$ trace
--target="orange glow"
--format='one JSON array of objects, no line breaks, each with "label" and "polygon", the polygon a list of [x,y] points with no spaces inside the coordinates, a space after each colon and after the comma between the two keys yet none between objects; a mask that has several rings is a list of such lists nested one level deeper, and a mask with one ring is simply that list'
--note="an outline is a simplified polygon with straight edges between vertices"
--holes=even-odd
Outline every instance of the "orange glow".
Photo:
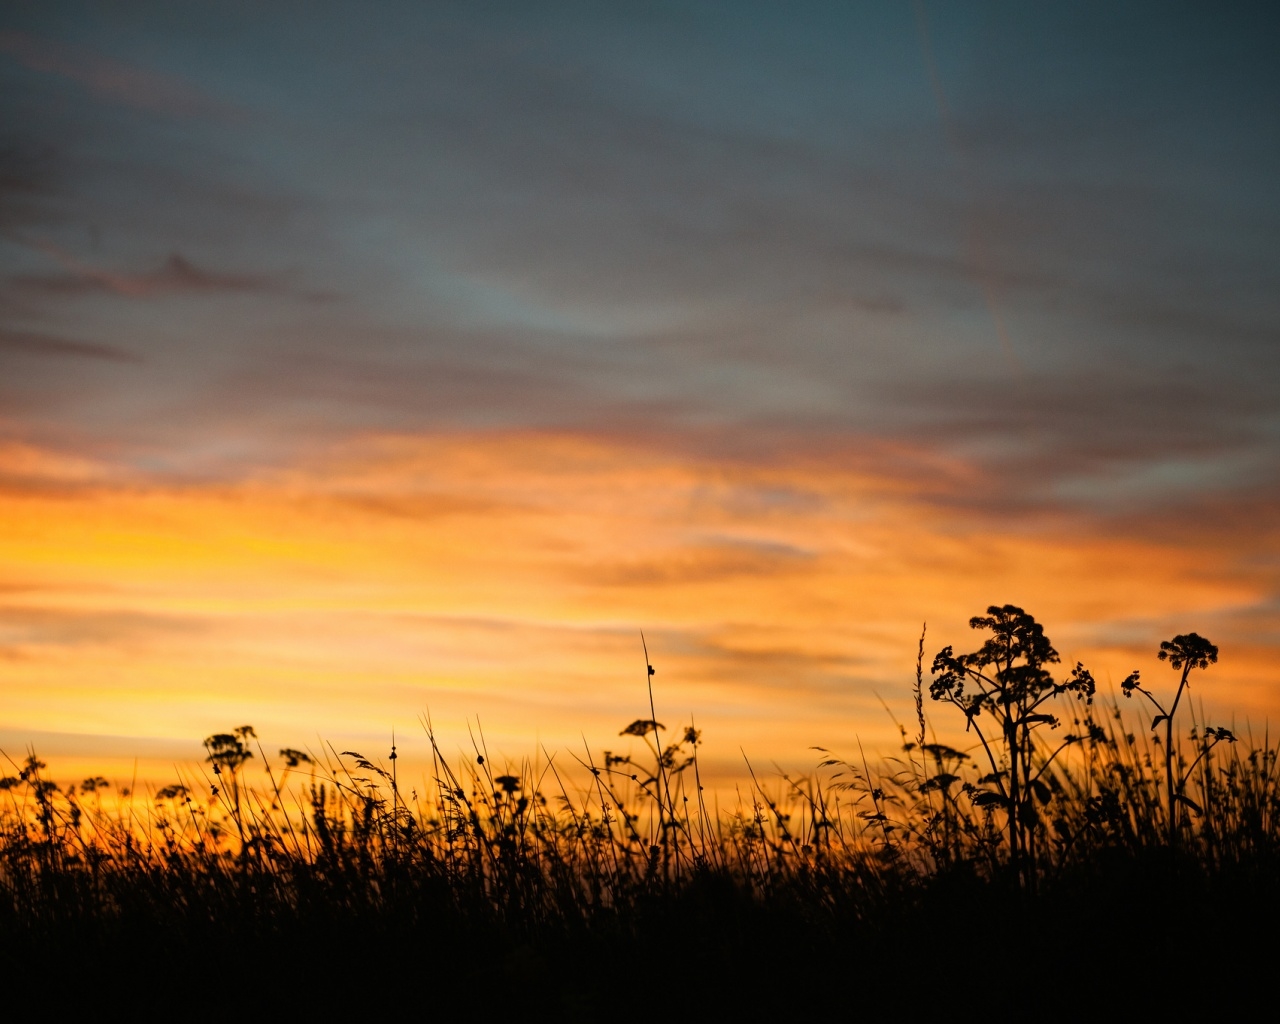
[{"label": "orange glow", "polygon": [[[299,466],[233,482],[159,485],[113,466],[18,446],[0,448],[0,648],[5,676],[0,742],[12,756],[43,733],[84,734],[80,746],[63,736],[68,773],[92,762],[96,750],[124,773],[123,750],[103,747],[103,736],[148,738],[197,753],[200,736],[250,721],[267,746],[386,744],[393,728],[410,758],[426,748],[416,717],[429,707],[439,732],[465,741],[467,717],[479,715],[493,753],[531,757],[538,747],[625,747],[616,732],[647,709],[640,630],[656,665],[658,717],[673,726],[694,715],[720,779],[736,777],[742,749],[757,763],[803,769],[814,761],[810,745],[891,749],[897,733],[879,700],[907,721],[920,622],[930,622],[926,657],[944,644],[970,645],[966,620],[993,602],[1020,603],[1044,623],[1067,663],[1083,659],[1103,684],[1139,666],[1158,687],[1167,673],[1152,657],[1161,638],[1196,629],[1220,644],[1224,656],[1196,693],[1211,711],[1260,721],[1280,708],[1271,647],[1250,637],[1276,632],[1265,606],[1277,569],[1231,550],[1228,541],[1135,541],[1050,521],[1003,526],[925,498],[925,485],[883,453],[861,460],[738,462],[674,455],[620,442],[528,433],[369,438]],[[165,771],[168,756],[143,753],[150,771]]]}]

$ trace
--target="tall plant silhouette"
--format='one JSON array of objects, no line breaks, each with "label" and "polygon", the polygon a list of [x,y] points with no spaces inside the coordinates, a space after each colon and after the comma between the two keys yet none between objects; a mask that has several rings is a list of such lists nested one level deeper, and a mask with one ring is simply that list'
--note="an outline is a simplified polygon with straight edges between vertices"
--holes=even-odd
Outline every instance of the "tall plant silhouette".
[{"label": "tall plant silhouette", "polygon": [[[1133,671],[1121,684],[1123,694],[1130,698],[1135,691],[1145,696],[1158,712],[1152,719],[1151,726],[1153,732],[1163,723],[1164,731],[1166,802],[1168,835],[1170,843],[1175,842],[1178,832],[1179,804],[1191,802],[1181,791],[1186,777],[1175,774],[1174,719],[1184,693],[1189,687],[1190,674],[1195,669],[1205,670],[1218,660],[1218,648],[1195,632],[1175,636],[1171,641],[1162,641],[1157,656],[1160,661],[1167,661],[1174,670],[1181,670],[1180,681],[1172,703],[1167,710],[1149,690],[1141,685],[1139,672]],[[1234,741],[1234,737],[1227,729],[1207,729],[1206,742],[1214,743],[1224,740]]]},{"label": "tall plant silhouette", "polygon": [[1005,811],[1010,857],[1016,873],[1025,881],[1033,879],[1036,831],[1039,821],[1035,802],[1048,803],[1053,793],[1042,777],[1058,753],[1077,738],[1067,735],[1056,750],[1044,752],[1037,761],[1036,732],[1044,726],[1057,727],[1058,719],[1044,709],[1047,702],[1068,691],[1091,704],[1096,686],[1091,674],[1078,662],[1067,681],[1056,681],[1046,667],[1059,662],[1059,656],[1037,621],[1017,605],[989,606],[987,615],[970,618],[970,628],[990,631],[990,635],[977,651],[956,655],[949,644],[932,661],[931,699],[955,705],[966,717],[966,729],[975,731],[992,771],[978,781],[993,788],[974,791],[971,801],[979,807],[999,807]]},{"label": "tall plant silhouette", "polygon": [[[214,775],[221,779],[225,773],[229,780],[230,796],[229,806],[242,846],[245,838],[242,815],[239,771],[244,764],[255,755],[247,747],[246,741],[257,736],[252,726],[244,725],[235,728],[231,733],[218,733],[205,738],[204,743]],[[216,783],[213,787],[213,796],[227,800],[225,792],[220,793]]]}]

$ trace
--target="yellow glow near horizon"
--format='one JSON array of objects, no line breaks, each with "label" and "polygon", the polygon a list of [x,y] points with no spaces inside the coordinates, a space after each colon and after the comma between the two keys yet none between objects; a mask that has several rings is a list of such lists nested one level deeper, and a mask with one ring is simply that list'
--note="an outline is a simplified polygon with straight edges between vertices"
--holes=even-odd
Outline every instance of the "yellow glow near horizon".
[{"label": "yellow glow near horizon", "polygon": [[1020,603],[1043,623],[1068,664],[1081,658],[1103,682],[1138,666],[1160,680],[1152,652],[1171,633],[1198,629],[1223,646],[1223,659],[1198,693],[1214,708],[1260,720],[1280,707],[1268,647],[1231,624],[1245,608],[1264,619],[1275,572],[1226,548],[1123,539],[1068,526],[1002,527],[929,501],[911,476],[826,463],[720,461],[565,435],[493,434],[366,438],[306,464],[234,482],[156,483],[106,465],[18,446],[0,449],[0,617],[6,681],[0,728],[11,745],[30,733],[86,734],[74,764],[92,760],[94,735],[149,737],[197,752],[201,736],[251,721],[269,744],[297,746],[318,735],[343,743],[396,734],[422,747],[416,716],[429,707],[442,734],[465,737],[468,716],[481,715],[490,746],[515,757],[533,754],[534,744],[620,746],[617,729],[647,711],[639,633],[644,629],[655,664],[659,718],[674,724],[695,716],[722,777],[733,777],[743,749],[756,760],[809,766],[812,744],[890,746],[896,735],[880,699],[906,720],[920,622],[931,623],[926,656],[945,643],[968,647],[967,619],[993,602]]}]

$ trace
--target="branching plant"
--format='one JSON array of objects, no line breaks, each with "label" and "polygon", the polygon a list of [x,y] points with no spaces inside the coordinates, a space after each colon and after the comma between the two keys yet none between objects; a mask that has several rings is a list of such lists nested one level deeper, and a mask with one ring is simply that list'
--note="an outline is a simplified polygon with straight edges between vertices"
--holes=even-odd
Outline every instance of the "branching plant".
[{"label": "branching plant", "polygon": [[970,628],[987,630],[991,634],[976,652],[957,655],[949,645],[934,657],[930,694],[933,700],[952,704],[965,715],[966,729],[977,736],[991,771],[977,781],[981,787],[970,795],[975,807],[996,807],[1004,811],[1010,855],[1016,874],[1029,883],[1034,876],[1037,831],[1040,821],[1035,802],[1048,803],[1053,794],[1043,777],[1058,754],[1078,738],[1068,734],[1055,751],[1037,761],[1036,733],[1044,727],[1057,728],[1060,720],[1046,710],[1047,703],[1066,692],[1091,703],[1097,687],[1090,673],[1078,662],[1067,680],[1056,681],[1045,666],[1058,663],[1059,657],[1039,623],[1018,606],[989,606],[987,615],[972,617]]},{"label": "branching plant", "polygon": [[1190,675],[1194,669],[1204,670],[1218,660],[1218,648],[1196,633],[1176,635],[1171,641],[1162,641],[1157,656],[1160,661],[1167,661],[1174,670],[1181,670],[1179,683],[1173,700],[1167,709],[1140,681],[1140,674],[1136,670],[1122,681],[1121,688],[1126,698],[1136,692],[1142,694],[1157,711],[1150,724],[1153,733],[1163,724],[1168,841],[1173,844],[1179,835],[1179,807],[1185,806],[1199,814],[1202,808],[1184,793],[1185,784],[1192,771],[1218,742],[1235,742],[1235,736],[1227,729],[1210,727],[1205,731],[1200,753],[1192,764],[1184,770],[1177,764],[1174,735],[1174,720],[1184,694],[1189,688]]}]

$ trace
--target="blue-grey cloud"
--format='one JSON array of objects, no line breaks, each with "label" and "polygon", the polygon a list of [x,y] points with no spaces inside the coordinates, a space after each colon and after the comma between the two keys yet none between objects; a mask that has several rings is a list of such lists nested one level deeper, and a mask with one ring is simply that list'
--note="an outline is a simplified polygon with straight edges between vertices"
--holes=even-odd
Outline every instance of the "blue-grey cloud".
[{"label": "blue-grey cloud", "polygon": [[64,268],[61,272],[40,274],[36,273],[15,275],[10,281],[21,289],[57,295],[73,296],[91,292],[106,292],[129,298],[143,298],[174,293],[289,291],[279,279],[270,275],[214,271],[198,267],[180,253],[171,253],[158,268],[140,273],[122,273],[87,264],[70,256],[55,246],[37,246],[56,259]]},{"label": "blue-grey cloud", "polygon": [[84,358],[112,362],[138,362],[139,356],[113,346],[30,332],[10,331],[0,328],[0,354],[11,354],[43,356]]},{"label": "blue-grey cloud", "polygon": [[1162,509],[1200,493],[1267,496],[1275,480],[1280,209],[1272,183],[1280,174],[1280,80],[1267,45],[1273,14],[1182,5],[926,8],[930,65],[909,5],[688,6],[647,12],[494,4],[481,14],[397,5],[321,5],[300,21],[285,6],[221,7],[159,21],[140,7],[87,17],[81,5],[63,2],[6,16],[0,106],[13,138],[0,146],[6,352],[35,364],[36,339],[76,339],[141,358],[126,374],[90,357],[65,377],[34,369],[0,382],[0,398],[34,434],[109,436],[153,465],[192,466],[216,450],[227,471],[353,431],[520,425],[623,434],[706,451],[828,453],[895,442],[967,460],[986,474],[991,508]]},{"label": "blue-grey cloud", "polygon": [[112,59],[90,48],[23,32],[24,31],[0,31],[0,53],[34,72],[57,76],[76,83],[83,87],[94,97],[145,111],[181,117],[231,117],[239,113],[230,106],[216,101],[176,75],[165,74]]}]

